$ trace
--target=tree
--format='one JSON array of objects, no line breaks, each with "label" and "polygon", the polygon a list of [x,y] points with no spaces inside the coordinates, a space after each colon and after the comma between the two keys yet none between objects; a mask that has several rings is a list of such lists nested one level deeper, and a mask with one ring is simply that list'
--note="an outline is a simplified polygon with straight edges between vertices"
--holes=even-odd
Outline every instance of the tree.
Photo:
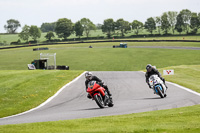
[{"label": "tree", "polygon": [[143,28],[143,23],[137,20],[134,20],[132,23],[132,29],[135,30],[136,35],[138,35],[139,31],[139,30]]},{"label": "tree", "polygon": [[27,41],[27,43],[30,36],[29,32],[30,28],[28,25],[25,25],[22,29],[22,30],[19,34],[18,36],[23,40]]},{"label": "tree", "polygon": [[167,13],[163,13],[163,15],[161,17],[161,29],[164,30],[165,34],[167,34],[169,29],[170,29],[170,24],[168,20],[168,16]]},{"label": "tree", "polygon": [[188,35],[189,31],[189,28],[191,17],[192,14],[190,10],[186,9],[185,9],[180,12],[180,13],[183,19],[184,25],[184,29],[187,33]]},{"label": "tree", "polygon": [[38,40],[36,39],[41,37],[41,30],[36,26],[32,25],[29,30],[29,34],[31,38],[32,37],[33,40],[36,41]]},{"label": "tree", "polygon": [[49,40],[50,41],[52,37],[53,39],[55,36],[53,32],[51,31],[50,31],[46,34],[45,38]]},{"label": "tree", "polygon": [[197,28],[200,28],[200,13],[198,13],[199,27]]},{"label": "tree", "polygon": [[73,25],[72,21],[66,18],[61,18],[63,19],[59,19],[56,23],[56,26],[55,31],[58,36],[58,37],[62,38],[67,39],[67,37],[68,37],[72,34],[74,30],[73,29]]},{"label": "tree", "polygon": [[200,13],[198,13],[198,15],[199,25],[200,27]]},{"label": "tree", "polygon": [[126,32],[131,30],[130,22],[129,24],[129,22],[122,19],[118,19],[116,22],[116,28],[121,31],[121,36],[123,37],[125,33],[128,33]]},{"label": "tree", "polygon": [[86,18],[82,18],[80,21],[81,25],[82,25],[84,30],[87,37],[87,39],[91,30],[96,30],[96,26],[88,19]]},{"label": "tree", "polygon": [[174,11],[170,11],[167,13],[168,15],[169,24],[171,25],[171,28],[174,35],[176,22],[177,20],[176,19],[178,14],[179,13]]},{"label": "tree", "polygon": [[79,36],[79,39],[81,35],[82,37],[84,29],[83,26],[82,26],[80,21],[79,21],[75,23],[74,29],[76,33],[76,36]]},{"label": "tree", "polygon": [[147,29],[151,34],[154,32],[152,31],[156,29],[156,24],[153,18],[151,17],[147,19],[147,22],[146,20],[144,27],[145,25],[145,29]]},{"label": "tree", "polygon": [[193,31],[191,32],[195,34],[196,34],[198,30],[198,28],[200,25],[199,19],[198,18],[197,13],[192,13],[191,19],[190,24],[191,22],[190,27]]},{"label": "tree", "polygon": [[115,31],[115,24],[114,20],[110,18],[111,19],[108,19],[104,20],[104,22],[102,26],[102,31],[107,34],[107,37],[110,38],[111,36]]},{"label": "tree", "polygon": [[54,32],[55,31],[56,23],[57,22],[52,22],[54,23],[42,23],[41,28],[40,28],[42,32],[46,32],[53,31]]},{"label": "tree", "polygon": [[16,31],[20,26],[21,28],[21,25],[19,21],[14,19],[11,19],[7,21],[7,25],[4,25],[5,31],[6,29],[8,33],[16,33]]},{"label": "tree", "polygon": [[158,30],[158,31],[160,35],[161,23],[161,16],[160,18],[159,16],[155,18],[156,28],[157,26]]},{"label": "tree", "polygon": [[175,28],[179,33],[180,35],[182,31],[183,31],[184,23],[184,22],[181,14],[179,13],[177,17],[177,21],[175,27]]}]

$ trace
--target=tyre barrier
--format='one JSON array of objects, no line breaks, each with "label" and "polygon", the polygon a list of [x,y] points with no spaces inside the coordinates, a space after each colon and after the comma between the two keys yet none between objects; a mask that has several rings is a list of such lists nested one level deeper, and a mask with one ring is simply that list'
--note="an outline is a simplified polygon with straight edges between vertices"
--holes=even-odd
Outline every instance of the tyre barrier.
[{"label": "tyre barrier", "polygon": [[55,69],[62,70],[69,70],[69,66],[57,66],[57,68]]},{"label": "tyre barrier", "polygon": [[49,50],[49,48],[45,47],[41,48],[34,48],[33,51],[45,50]]}]

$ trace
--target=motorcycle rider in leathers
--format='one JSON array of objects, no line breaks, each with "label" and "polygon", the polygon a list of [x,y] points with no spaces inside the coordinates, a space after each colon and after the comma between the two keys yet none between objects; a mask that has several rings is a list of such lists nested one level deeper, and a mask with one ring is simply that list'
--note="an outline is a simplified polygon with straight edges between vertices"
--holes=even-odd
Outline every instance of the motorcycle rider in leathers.
[{"label": "motorcycle rider in leathers", "polygon": [[151,87],[149,83],[149,78],[150,76],[155,74],[159,76],[158,77],[162,80],[166,87],[167,88],[168,88],[166,84],[165,85],[165,80],[162,76],[161,78],[161,75],[158,71],[158,70],[151,66],[153,65],[149,64],[146,66],[146,69],[147,71],[145,75],[146,79],[146,82],[148,85],[150,89]]},{"label": "motorcycle rider in leathers", "polygon": [[[85,75],[86,80],[85,83],[86,89],[87,91],[89,81],[95,80],[93,81],[95,81],[101,86],[106,89],[107,92],[110,97],[110,99],[112,95],[109,90],[107,86],[108,85],[105,85],[103,81],[96,76],[93,76],[91,72],[86,72]],[[88,94],[87,97],[90,98],[92,97]]]}]

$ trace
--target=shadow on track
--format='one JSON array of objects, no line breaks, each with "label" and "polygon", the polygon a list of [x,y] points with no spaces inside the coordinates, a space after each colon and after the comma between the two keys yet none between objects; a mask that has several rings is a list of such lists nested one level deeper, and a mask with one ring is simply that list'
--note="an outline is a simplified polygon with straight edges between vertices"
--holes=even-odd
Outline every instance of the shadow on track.
[{"label": "shadow on track", "polygon": [[158,99],[164,99],[159,97],[155,97],[153,98],[144,98],[142,99],[147,100]]},{"label": "shadow on track", "polygon": [[84,109],[76,110],[76,111],[89,110],[97,110],[106,109],[110,107],[106,107],[104,108],[92,108]]}]

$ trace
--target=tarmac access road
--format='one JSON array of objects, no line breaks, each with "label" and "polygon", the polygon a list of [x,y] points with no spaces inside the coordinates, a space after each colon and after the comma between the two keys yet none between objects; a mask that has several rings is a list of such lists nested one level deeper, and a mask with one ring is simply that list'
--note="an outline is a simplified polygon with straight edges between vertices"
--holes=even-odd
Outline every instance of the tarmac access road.
[{"label": "tarmac access road", "polygon": [[119,115],[126,114],[143,112],[175,108],[200,104],[200,97],[199,93],[195,93],[187,91],[184,89],[168,82],[167,83],[169,88],[167,91],[167,97],[162,99],[157,95],[153,94],[153,90],[149,89],[145,81],[145,77],[143,72],[135,71],[107,71],[103,72],[97,71],[99,72],[93,72],[93,74],[104,80],[104,81],[108,86],[113,96],[114,107],[107,107],[103,109],[100,109],[95,102],[87,98],[87,95],[84,82],[85,82],[84,74],[79,78],[75,81],[63,89],[58,95],[41,107],[31,111],[14,116],[2,118],[0,118],[0,125],[12,124],[27,123],[42,122],[51,121],[66,120],[84,118],[97,117],[102,116]]},{"label": "tarmac access road", "polygon": [[129,46],[129,48],[152,48],[165,49],[180,49],[193,50],[200,50],[200,47],[188,47],[174,46]]}]

